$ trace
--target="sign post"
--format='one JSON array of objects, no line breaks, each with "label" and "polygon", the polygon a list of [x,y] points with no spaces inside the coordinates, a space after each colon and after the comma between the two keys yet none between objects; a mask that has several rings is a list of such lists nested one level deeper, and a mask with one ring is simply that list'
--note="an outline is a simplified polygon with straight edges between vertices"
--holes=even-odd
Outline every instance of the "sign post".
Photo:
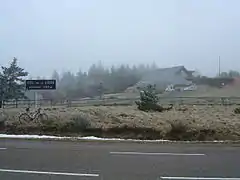
[{"label": "sign post", "polygon": [[38,104],[37,105],[38,98],[37,94],[38,96],[38,92],[34,91],[34,103],[35,101],[34,105],[35,103],[35,108],[37,108]]},{"label": "sign post", "polygon": [[56,80],[52,79],[48,80],[26,80],[26,90],[34,90],[34,94],[35,108],[37,108],[38,92],[35,91],[38,90],[55,90],[56,88]]}]

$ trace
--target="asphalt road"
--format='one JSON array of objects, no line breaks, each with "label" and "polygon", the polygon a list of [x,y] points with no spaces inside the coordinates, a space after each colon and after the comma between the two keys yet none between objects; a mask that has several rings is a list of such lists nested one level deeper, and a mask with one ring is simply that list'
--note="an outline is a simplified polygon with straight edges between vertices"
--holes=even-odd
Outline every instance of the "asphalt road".
[{"label": "asphalt road", "polygon": [[240,146],[236,145],[198,145],[194,144],[190,145],[183,144],[181,145],[177,144],[129,143],[114,143],[92,142],[71,142],[49,141],[17,140],[0,140],[0,180],[81,180],[85,179],[94,180],[146,180],[169,179],[202,179],[217,180],[223,178],[235,178],[240,179]]}]

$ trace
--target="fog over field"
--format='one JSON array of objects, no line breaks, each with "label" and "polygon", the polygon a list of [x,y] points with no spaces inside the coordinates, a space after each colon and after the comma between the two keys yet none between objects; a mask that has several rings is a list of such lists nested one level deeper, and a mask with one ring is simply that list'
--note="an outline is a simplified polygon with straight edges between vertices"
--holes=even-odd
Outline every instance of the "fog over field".
[{"label": "fog over field", "polygon": [[240,15],[239,7],[240,3],[238,0],[203,0],[199,1],[189,0],[178,1],[180,0],[133,0],[129,1],[125,0],[90,0],[86,1],[74,0],[43,0],[39,1],[31,0],[1,0],[0,11],[0,65],[6,65],[15,55],[19,60],[19,65],[24,68],[33,76],[51,76],[54,69],[60,72],[69,70],[75,73],[81,68],[83,71],[87,71],[88,67],[100,60],[106,66],[125,64],[135,64],[146,63],[155,61],[159,67],[165,67],[177,65],[183,65],[190,69],[197,69],[207,75],[215,75],[218,71],[218,56],[221,56],[221,67],[223,71],[228,71],[229,69],[240,70],[240,55],[239,51],[240,41],[239,31],[240,27],[239,19]]}]

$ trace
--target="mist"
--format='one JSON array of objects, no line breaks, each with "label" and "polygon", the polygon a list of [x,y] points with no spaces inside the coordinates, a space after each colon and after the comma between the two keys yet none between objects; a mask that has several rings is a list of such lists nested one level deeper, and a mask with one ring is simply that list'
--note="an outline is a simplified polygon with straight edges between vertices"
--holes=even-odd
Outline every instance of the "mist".
[{"label": "mist", "polygon": [[240,71],[240,52],[238,51],[240,46],[240,21],[239,23],[240,13],[239,8],[240,2],[237,0],[203,0],[199,1],[189,0],[133,0],[129,1],[125,0],[118,0],[114,1],[110,0],[90,0],[86,1],[72,0],[53,0],[49,1],[45,0],[38,1],[30,0],[2,0],[0,7],[0,65],[6,65],[13,57],[17,57],[19,61],[19,65],[23,67],[33,76],[50,76],[55,69],[60,72],[67,71],[76,72],[80,69],[86,71],[94,63],[101,61],[104,66],[109,67],[113,65],[127,64],[131,65],[136,64],[150,64],[154,62],[160,67],[166,67],[178,65],[184,65],[186,68],[199,70],[203,74],[210,75],[216,75],[218,71],[218,56],[221,56],[221,71],[227,71],[231,69]]}]

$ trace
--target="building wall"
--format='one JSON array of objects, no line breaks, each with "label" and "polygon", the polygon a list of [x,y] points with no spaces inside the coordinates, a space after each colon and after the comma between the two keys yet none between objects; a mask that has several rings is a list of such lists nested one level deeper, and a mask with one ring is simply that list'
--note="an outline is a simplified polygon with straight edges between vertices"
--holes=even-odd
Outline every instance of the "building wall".
[{"label": "building wall", "polygon": [[175,85],[176,84],[191,84],[191,81],[188,81],[184,78],[187,77],[186,73],[182,72],[184,73],[176,74],[166,74],[168,73],[157,75],[157,74],[146,77],[142,82],[146,82],[142,84],[152,83],[150,84],[156,84],[157,87],[163,87],[161,88],[167,87],[167,85],[171,84]]},{"label": "building wall", "polygon": [[139,87],[142,88],[149,84],[156,84],[156,88],[161,90],[167,88],[168,85],[173,84],[173,85],[180,84],[184,84],[188,85],[192,84],[192,82],[188,80],[184,79],[189,76],[188,75],[183,66],[178,67],[159,69],[158,69],[144,76],[141,81],[136,84],[135,87]]}]

